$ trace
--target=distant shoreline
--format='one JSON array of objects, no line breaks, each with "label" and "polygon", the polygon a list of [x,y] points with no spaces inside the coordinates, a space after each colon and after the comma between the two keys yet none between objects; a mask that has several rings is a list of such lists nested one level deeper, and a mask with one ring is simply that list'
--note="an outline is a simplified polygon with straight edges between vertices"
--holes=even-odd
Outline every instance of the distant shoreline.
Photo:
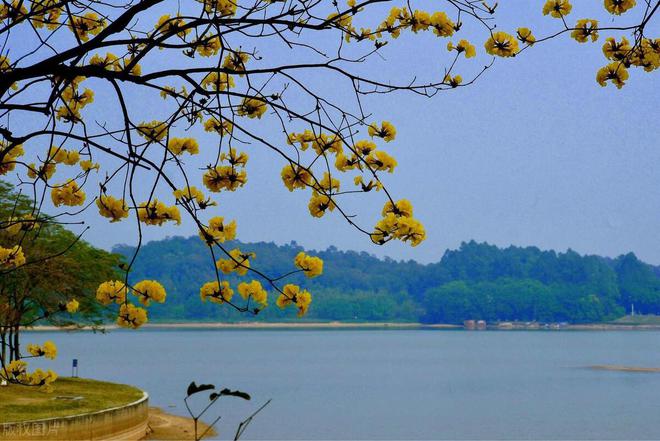
[{"label": "distant shoreline", "polygon": [[[376,330],[391,329],[431,329],[464,330],[463,325],[445,324],[429,324],[402,322],[345,322],[334,321],[330,322],[242,322],[233,323],[213,322],[150,323],[143,325],[144,329],[244,329],[265,330],[288,329],[372,329]],[[546,331],[572,330],[585,331],[640,330],[660,330],[660,325],[650,324],[619,324],[605,323],[583,324],[567,324],[560,327],[546,327],[535,324],[516,323],[513,327],[503,327],[495,325],[489,325],[487,330],[506,331],[535,330]],[[46,325],[24,328],[25,331],[45,332],[50,331],[63,331],[90,330],[90,327],[60,327]],[[102,328],[107,330],[120,329],[116,324],[110,324]]]}]

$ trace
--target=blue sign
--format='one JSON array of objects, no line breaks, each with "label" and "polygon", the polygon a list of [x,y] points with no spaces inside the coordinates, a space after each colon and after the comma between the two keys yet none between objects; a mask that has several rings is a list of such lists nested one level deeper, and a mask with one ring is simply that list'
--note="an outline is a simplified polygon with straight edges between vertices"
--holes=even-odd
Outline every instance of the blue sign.
[{"label": "blue sign", "polygon": [[73,367],[77,367],[78,365],[78,359],[73,359]]}]

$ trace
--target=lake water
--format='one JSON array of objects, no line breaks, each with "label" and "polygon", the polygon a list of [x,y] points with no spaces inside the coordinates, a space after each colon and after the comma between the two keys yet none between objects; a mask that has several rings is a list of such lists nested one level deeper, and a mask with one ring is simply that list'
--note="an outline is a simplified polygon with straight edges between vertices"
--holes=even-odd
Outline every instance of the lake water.
[{"label": "lake water", "polygon": [[602,364],[660,367],[660,332],[647,331],[609,332],[535,331],[489,332],[403,330],[144,330],[136,331],[114,331],[109,334],[26,332],[23,343],[53,339],[59,346],[58,360],[39,364],[54,368],[62,375],[70,375],[71,358],[79,358],[81,376],[137,385],[151,393],[151,404],[184,416],[183,396],[190,380],[246,391],[252,395],[252,402],[229,398],[213,410],[224,415],[219,426],[221,439],[231,437],[235,424],[269,398],[274,399],[245,431],[244,439],[660,439],[660,373],[633,373],[588,370],[584,366]]}]

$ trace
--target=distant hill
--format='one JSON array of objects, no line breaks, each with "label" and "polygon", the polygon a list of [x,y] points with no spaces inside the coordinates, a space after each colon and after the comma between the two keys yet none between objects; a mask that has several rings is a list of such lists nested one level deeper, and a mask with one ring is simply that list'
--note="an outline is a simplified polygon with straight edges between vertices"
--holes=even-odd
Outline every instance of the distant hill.
[{"label": "distant hill", "polygon": [[[541,250],[535,247],[510,247],[502,249],[492,245],[470,241],[462,244],[457,250],[447,250],[437,263],[423,265],[416,262],[381,259],[364,252],[341,251],[333,247],[317,253],[325,262],[325,274],[312,280],[298,274],[287,281],[301,284],[315,296],[307,318],[314,320],[371,321],[408,321],[434,323],[461,323],[464,319],[507,320],[580,323],[607,321],[622,317],[633,303],[638,313],[660,314],[660,275],[658,269],[640,261],[632,252],[614,259],[579,254],[571,250],[562,253]],[[151,319],[163,321],[243,321],[251,318],[225,307],[199,301],[199,287],[214,277],[209,250],[198,237],[173,237],[142,246],[131,277],[132,282],[146,278],[159,280],[167,288],[168,298],[165,304],[151,307]],[[293,257],[304,249],[293,242],[287,246],[270,243],[243,243],[237,241],[226,245],[256,252],[254,263],[267,274],[280,275],[291,270]],[[291,311],[280,312],[271,298],[271,305],[259,314],[259,320],[280,321],[294,319]],[[113,251],[129,257],[135,248],[118,246]],[[232,276],[227,279],[235,286],[240,278]]]}]

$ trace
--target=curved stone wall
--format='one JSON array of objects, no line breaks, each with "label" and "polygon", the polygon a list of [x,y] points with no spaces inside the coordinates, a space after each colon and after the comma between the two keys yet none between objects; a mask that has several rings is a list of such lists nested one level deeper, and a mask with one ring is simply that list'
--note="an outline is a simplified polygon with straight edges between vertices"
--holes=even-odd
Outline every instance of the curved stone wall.
[{"label": "curved stone wall", "polygon": [[146,435],[149,414],[148,395],[145,391],[142,398],[130,404],[91,413],[54,418],[11,423],[0,424],[0,441],[10,440],[14,441],[55,440],[134,441],[142,439]]}]

